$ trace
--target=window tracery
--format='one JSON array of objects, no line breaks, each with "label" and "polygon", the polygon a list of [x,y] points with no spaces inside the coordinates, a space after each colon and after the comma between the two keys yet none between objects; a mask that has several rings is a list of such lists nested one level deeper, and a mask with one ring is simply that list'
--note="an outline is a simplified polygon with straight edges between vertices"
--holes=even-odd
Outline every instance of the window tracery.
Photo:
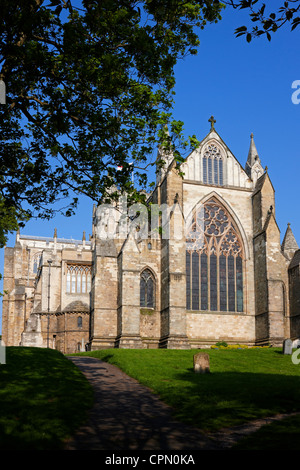
[{"label": "window tracery", "polygon": [[206,149],[203,155],[202,161],[203,173],[203,182],[205,183],[219,185],[223,185],[223,159],[220,151],[218,147],[213,144],[209,144]]},{"label": "window tracery", "polygon": [[186,240],[186,276],[187,310],[228,311],[243,312],[243,248],[236,228],[231,218],[225,209],[216,199],[212,198],[202,206],[194,216]]},{"label": "window tracery", "polygon": [[67,290],[66,288],[67,293],[89,293],[91,289],[91,266],[87,265],[67,264]]},{"label": "window tracery", "polygon": [[141,274],[140,279],[140,307],[154,308],[155,306],[155,281],[153,276],[150,270],[149,269],[145,269]]},{"label": "window tracery", "polygon": [[32,263],[32,269],[34,274],[37,274],[39,266],[40,266],[42,255],[42,253],[38,252],[33,256]]}]

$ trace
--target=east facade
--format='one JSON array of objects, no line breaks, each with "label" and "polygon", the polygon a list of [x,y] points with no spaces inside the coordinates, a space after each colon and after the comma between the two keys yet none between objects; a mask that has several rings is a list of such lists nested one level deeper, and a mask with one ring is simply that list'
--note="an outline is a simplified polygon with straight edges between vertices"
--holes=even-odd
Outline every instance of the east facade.
[{"label": "east facade", "polygon": [[84,232],[81,240],[60,239],[55,232],[53,237],[47,238],[17,234],[15,247],[5,247],[2,326],[2,337],[5,344],[56,348],[64,353],[107,348],[167,348],[180,349],[209,347],[219,341],[225,341],[230,344],[281,346],[284,339],[288,338],[297,341],[300,336],[300,251],[289,223],[282,241],[275,210],[275,192],[267,170],[263,168],[251,133],[248,157],[243,167],[217,132],[211,119],[211,130],[198,146],[178,168],[171,155],[162,154],[165,163],[157,172],[156,188],[147,198],[147,204],[128,207],[124,195],[116,205],[93,207],[92,232],[87,241]]}]

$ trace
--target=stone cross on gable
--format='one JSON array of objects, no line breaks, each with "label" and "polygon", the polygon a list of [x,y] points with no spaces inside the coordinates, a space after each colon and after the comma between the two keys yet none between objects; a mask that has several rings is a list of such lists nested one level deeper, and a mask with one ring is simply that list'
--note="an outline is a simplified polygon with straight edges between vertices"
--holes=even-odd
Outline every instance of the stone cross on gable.
[{"label": "stone cross on gable", "polygon": [[215,121],[214,116],[211,116],[209,120],[207,121],[211,123],[211,131],[214,130],[214,124],[216,123],[216,119]]}]

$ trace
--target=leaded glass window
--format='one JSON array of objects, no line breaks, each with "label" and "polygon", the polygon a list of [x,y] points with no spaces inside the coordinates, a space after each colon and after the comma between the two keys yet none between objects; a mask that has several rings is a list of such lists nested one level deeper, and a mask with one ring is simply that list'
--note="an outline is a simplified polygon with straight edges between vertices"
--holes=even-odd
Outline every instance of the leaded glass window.
[{"label": "leaded glass window", "polygon": [[89,293],[91,289],[91,265],[67,264],[67,278],[66,293]]},{"label": "leaded glass window", "polygon": [[149,269],[145,269],[142,273],[140,279],[140,307],[154,308],[155,306],[155,283],[154,278],[150,270]]},{"label": "leaded glass window", "polygon": [[235,225],[226,210],[215,198],[211,198],[194,214],[186,242],[186,287],[187,299],[186,306],[188,310],[200,310],[238,312],[243,312],[243,247]]},{"label": "leaded glass window", "polygon": [[223,161],[220,150],[215,145],[211,144],[207,146],[207,147],[204,153],[202,161],[203,175],[203,182],[205,183],[219,185],[223,185]]},{"label": "leaded glass window", "polygon": [[37,274],[39,266],[40,266],[41,261],[41,257],[42,257],[41,253],[36,253],[33,257],[33,262],[32,260],[33,265],[32,269],[34,274]]}]

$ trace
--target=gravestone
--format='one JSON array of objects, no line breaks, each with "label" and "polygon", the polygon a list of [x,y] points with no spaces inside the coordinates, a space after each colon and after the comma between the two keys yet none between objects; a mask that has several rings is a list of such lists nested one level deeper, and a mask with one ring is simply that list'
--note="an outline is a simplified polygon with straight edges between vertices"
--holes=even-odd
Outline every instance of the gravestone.
[{"label": "gravestone", "polygon": [[0,340],[0,364],[6,364],[6,347],[4,342],[1,338]]},{"label": "gravestone", "polygon": [[210,371],[209,359],[209,355],[205,353],[198,353],[193,356],[194,365],[194,372],[199,373],[209,373]]},{"label": "gravestone", "polygon": [[285,341],[284,339],[283,346],[283,354],[287,354],[291,355],[292,353],[292,340],[290,339],[286,339]]}]

